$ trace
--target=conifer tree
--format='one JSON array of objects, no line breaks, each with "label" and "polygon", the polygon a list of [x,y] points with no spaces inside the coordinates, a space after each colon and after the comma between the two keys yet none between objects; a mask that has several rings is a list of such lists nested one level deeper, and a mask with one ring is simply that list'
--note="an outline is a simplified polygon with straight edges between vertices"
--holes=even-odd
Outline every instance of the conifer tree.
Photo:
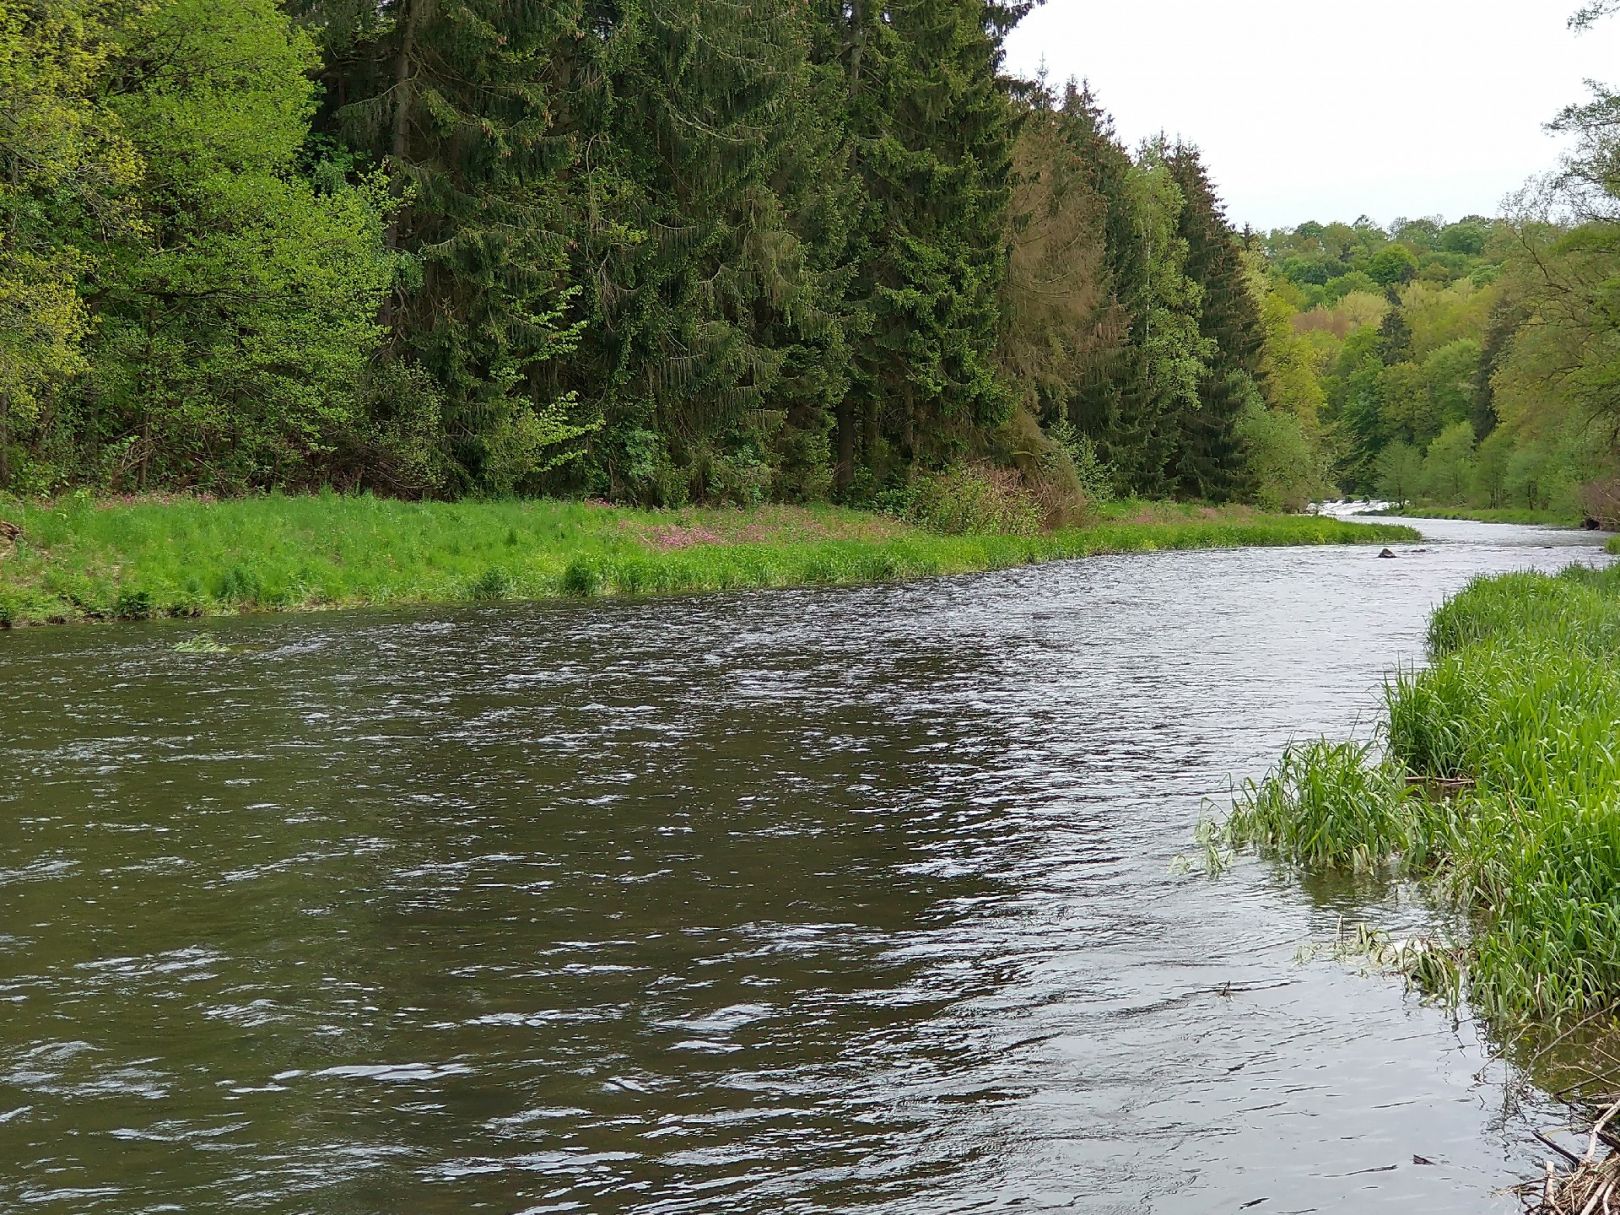
[{"label": "conifer tree", "polygon": [[1000,328],[999,296],[1006,260],[1005,238],[1016,122],[1007,82],[1000,77],[1001,39],[1019,12],[979,0],[856,0],[828,6],[841,33],[836,49],[846,74],[849,167],[862,188],[863,214],[854,295],[861,324],[855,351],[855,381],[838,417],[838,482],[846,491],[853,483],[857,458],[869,472],[883,475],[886,450],[897,467],[941,460],[1004,419],[1011,399],[991,360]]},{"label": "conifer tree", "polygon": [[1198,386],[1198,408],[1183,412],[1175,475],[1176,490],[1187,496],[1225,500],[1245,492],[1247,474],[1238,427],[1246,410],[1261,406],[1259,379],[1265,341],[1264,322],[1249,277],[1240,240],[1226,218],[1197,149],[1183,143],[1172,150],[1166,163],[1184,199],[1177,229],[1187,248],[1186,274],[1201,288],[1197,328],[1208,344],[1208,360]]},{"label": "conifer tree", "polygon": [[381,318],[392,328],[394,357],[417,362],[430,373],[440,395],[441,425],[453,480],[460,488],[513,489],[550,465],[554,444],[581,432],[564,416],[568,403],[545,388],[543,365],[569,349],[577,335],[565,276],[567,213],[564,177],[576,161],[577,145],[552,129],[559,70],[582,33],[580,4],[516,4],[506,0],[309,0],[306,11],[327,44],[330,126],[358,153],[386,169],[398,203],[387,241],[409,259]]},{"label": "conifer tree", "polygon": [[1170,457],[1174,430],[1168,415],[1185,396],[1187,379],[1175,338],[1188,330],[1167,303],[1187,290],[1179,270],[1179,247],[1173,243],[1173,207],[1180,205],[1164,174],[1137,167],[1115,137],[1110,120],[1089,90],[1069,83],[1061,109],[1062,128],[1089,171],[1093,188],[1104,203],[1104,277],[1113,306],[1103,321],[1106,341],[1098,367],[1076,381],[1071,401],[1071,421],[1090,438],[1125,488],[1134,492],[1161,493],[1164,469]]},{"label": "conifer tree", "polygon": [[1072,139],[1055,99],[1043,86],[1034,92],[1014,150],[1015,184],[1009,213],[1010,251],[1006,281],[1001,363],[1009,383],[1024,407],[1044,422],[1069,421],[1070,402],[1078,386],[1101,371],[1116,344],[1115,307],[1107,267],[1106,233],[1107,203],[1097,190],[1085,145]]},{"label": "conifer tree", "polygon": [[811,30],[803,7],[789,0],[626,0],[615,12],[591,124],[605,135],[615,188],[587,241],[598,270],[585,310],[593,320],[575,367],[586,390],[599,400],[611,426],[591,447],[603,490],[672,503],[690,494],[743,501],[819,493],[826,475],[829,407],[845,390],[840,266],[845,191],[829,162],[836,135],[827,121],[824,84],[810,63]]}]

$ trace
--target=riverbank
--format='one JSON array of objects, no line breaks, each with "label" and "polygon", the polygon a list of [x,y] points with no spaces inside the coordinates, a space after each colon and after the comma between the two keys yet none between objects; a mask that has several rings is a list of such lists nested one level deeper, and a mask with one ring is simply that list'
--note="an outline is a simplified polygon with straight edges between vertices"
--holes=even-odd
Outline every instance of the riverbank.
[{"label": "riverbank", "polygon": [[1392,949],[1373,940],[1376,956],[1431,986],[1467,992],[1474,1009],[1506,1026],[1559,1024],[1613,1010],[1620,999],[1620,822],[1620,750],[1613,746],[1613,724],[1620,716],[1620,566],[1599,572],[1578,565],[1559,575],[1509,574],[1478,581],[1433,613],[1428,638],[1432,667],[1398,676],[1388,687],[1384,755],[1354,744],[1319,742],[1291,751],[1269,777],[1244,789],[1218,841],[1256,847],[1303,869],[1389,870],[1419,879],[1438,907],[1457,913],[1453,937]]},{"label": "riverbank", "polygon": [[1414,503],[1402,508],[1390,507],[1365,513],[1366,517],[1390,517],[1423,518],[1552,527],[1579,527],[1583,521],[1579,514],[1566,511],[1517,507],[1495,508],[1478,508],[1432,505]]},{"label": "riverbank", "polygon": [[545,500],[431,503],[326,494],[213,501],[185,498],[96,501],[80,496],[51,503],[0,502],[0,626],[363,606],[678,593],[734,589],[871,583],[972,572],[1100,554],[1179,549],[1320,544],[1386,544],[1418,539],[1409,528],[1175,504],[1111,503],[1092,525],[1033,536],[934,534],[882,515],[830,507],[642,511],[590,503]]}]

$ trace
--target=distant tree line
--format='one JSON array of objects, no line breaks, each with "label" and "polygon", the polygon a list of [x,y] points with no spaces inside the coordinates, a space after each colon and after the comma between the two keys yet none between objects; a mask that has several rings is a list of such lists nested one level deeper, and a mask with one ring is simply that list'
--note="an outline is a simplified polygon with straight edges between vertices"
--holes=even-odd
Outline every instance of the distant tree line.
[{"label": "distant tree line", "polygon": [[[1302,403],[1321,462],[1346,491],[1441,505],[1550,510],[1620,524],[1620,141],[1620,98],[1597,85],[1594,96],[1559,113],[1550,126],[1572,138],[1573,149],[1557,171],[1529,183],[1498,218],[1396,220],[1387,230],[1364,218],[1352,223],[1311,223],[1270,233],[1263,241],[1267,267],[1266,316],[1290,332],[1291,355],[1275,372],[1286,379],[1285,396]],[[1582,9],[1571,23],[1580,29],[1620,8],[1607,0]]]},{"label": "distant tree line", "polygon": [[1065,498],[1127,493],[1303,505],[1329,472],[1327,431],[1354,408],[1321,387],[1336,380],[1295,314],[1363,295],[1383,304],[1402,266],[1329,265],[1338,248],[1272,250],[1272,270],[1229,222],[1197,149],[1162,139],[1128,150],[1086,89],[1010,78],[1002,44],[1028,3],[966,0],[0,0],[0,491],[49,494],[68,486],[230,492],[332,485],[410,496],[573,492],[643,503],[881,500],[932,474],[981,465],[1013,472],[1059,514]]}]

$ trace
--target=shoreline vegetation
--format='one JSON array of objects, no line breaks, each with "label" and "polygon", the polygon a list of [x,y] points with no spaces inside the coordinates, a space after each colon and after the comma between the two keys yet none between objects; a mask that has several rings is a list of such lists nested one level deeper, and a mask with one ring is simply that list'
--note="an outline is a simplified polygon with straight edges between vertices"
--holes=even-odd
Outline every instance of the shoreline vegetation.
[{"label": "shoreline vegetation", "polygon": [[1620,565],[1599,571],[1578,564],[1557,575],[1514,573],[1476,580],[1433,612],[1428,632],[1429,668],[1399,673],[1386,684],[1386,715],[1372,744],[1322,739],[1290,748],[1266,778],[1244,783],[1225,822],[1199,828],[1212,871],[1225,867],[1232,849],[1250,848],[1306,875],[1334,871],[1411,881],[1441,917],[1436,933],[1399,940],[1364,924],[1333,951],[1405,977],[1416,989],[1456,1006],[1465,998],[1497,1038],[1529,1048],[1558,1078],[1540,1086],[1560,1096],[1592,1131],[1580,1156],[1537,1134],[1563,1157],[1517,1190],[1537,1215],[1590,1215],[1620,1191],[1620,1141],[1601,1132],[1620,1112],[1613,1098],[1612,1043],[1620,1027],[1620,820],[1620,752],[1612,728],[1620,710]]},{"label": "shoreline vegetation", "polygon": [[1355,517],[1370,518],[1409,518],[1451,520],[1565,528],[1573,529],[1581,527],[1584,519],[1578,510],[1570,509],[1515,507],[1466,507],[1413,503],[1403,507],[1390,507],[1358,513]]},{"label": "shoreline vegetation", "polygon": [[1303,872],[1339,871],[1413,879],[1447,919],[1439,936],[1389,949],[1376,932],[1365,933],[1373,957],[1403,971],[1427,991],[1466,997],[1477,1012],[1503,1032],[1557,1029],[1587,1018],[1613,1018],[1620,1005],[1620,921],[1614,892],[1620,879],[1620,819],[1612,810],[1620,791],[1620,751],[1612,743],[1620,711],[1620,568],[1574,566],[1558,575],[1515,573],[1477,580],[1436,610],[1429,624],[1427,669],[1399,672],[1386,686],[1386,714],[1374,745],[1321,740],[1292,748],[1262,781],[1245,783],[1228,818],[1207,836],[1212,849],[1251,847]]},{"label": "shoreline vegetation", "polygon": [[375,606],[560,599],[882,583],[1106,554],[1185,549],[1322,544],[1389,544],[1418,540],[1410,528],[1299,515],[1267,515],[1248,508],[1120,501],[1099,508],[1086,524],[1032,534],[940,534],[887,515],[826,506],[652,511],[550,499],[419,503],[329,493],[222,500],[164,497],[95,500],[83,494],[52,502],[0,501],[0,626]]}]

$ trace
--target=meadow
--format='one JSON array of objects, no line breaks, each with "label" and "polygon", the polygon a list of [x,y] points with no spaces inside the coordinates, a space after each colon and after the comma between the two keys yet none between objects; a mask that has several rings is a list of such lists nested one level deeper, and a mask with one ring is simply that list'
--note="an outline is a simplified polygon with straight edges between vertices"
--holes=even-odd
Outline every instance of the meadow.
[{"label": "meadow", "polygon": [[943,535],[884,515],[826,506],[642,511],[596,503],[543,500],[415,502],[328,493],[309,496],[270,495],[217,501],[195,498],[98,499],[82,494],[51,501],[0,500],[0,626],[374,605],[435,604],[873,583],[987,570],[1108,553],[1269,545],[1391,543],[1417,539],[1410,529],[1306,516],[1263,516],[1246,508],[1118,502],[1101,509],[1089,525],[1030,535]]}]

